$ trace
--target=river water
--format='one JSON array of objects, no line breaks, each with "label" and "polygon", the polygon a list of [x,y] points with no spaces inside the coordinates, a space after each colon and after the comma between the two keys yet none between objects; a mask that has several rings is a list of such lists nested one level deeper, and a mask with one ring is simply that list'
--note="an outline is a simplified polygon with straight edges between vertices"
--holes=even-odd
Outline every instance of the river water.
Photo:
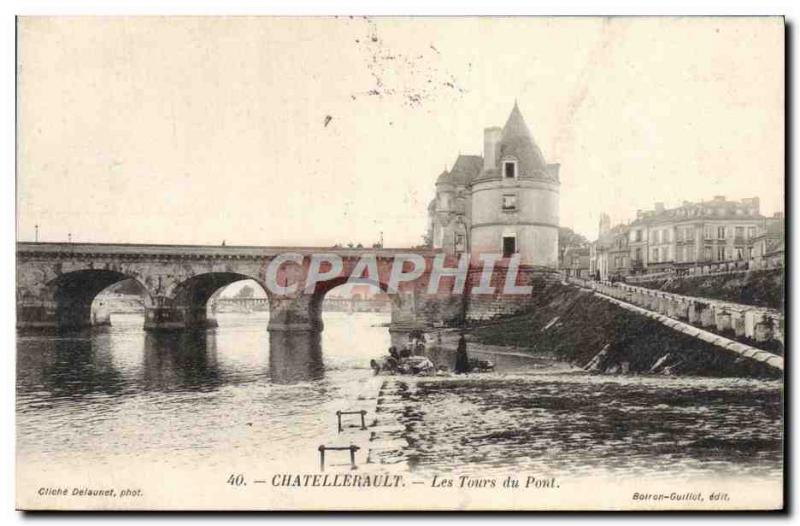
[{"label": "river water", "polygon": [[[373,410],[382,378],[374,376],[367,363],[388,348],[387,314],[325,313],[321,342],[302,337],[272,338],[266,330],[268,313],[218,314],[219,327],[200,333],[162,336],[144,333],[139,315],[114,315],[111,327],[72,336],[19,335],[17,354],[17,462],[23,466],[110,466],[133,462],[186,471],[201,463],[207,468],[286,465],[288,458],[296,469],[316,469],[318,444],[337,442],[335,411],[351,409]],[[781,382],[743,379],[600,376],[523,359],[505,357],[496,373],[468,378],[410,379],[399,421],[408,428],[409,466],[418,470],[476,470],[533,469],[581,473],[596,467],[624,474],[729,472],[779,478],[782,467],[782,387]]]}]

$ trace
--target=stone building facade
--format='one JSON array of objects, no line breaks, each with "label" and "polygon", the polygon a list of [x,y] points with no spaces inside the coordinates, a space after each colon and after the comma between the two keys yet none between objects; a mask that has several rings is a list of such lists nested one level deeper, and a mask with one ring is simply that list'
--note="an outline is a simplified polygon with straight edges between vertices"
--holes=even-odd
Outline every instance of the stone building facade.
[{"label": "stone building facade", "polygon": [[585,279],[589,278],[590,262],[590,254],[591,248],[588,244],[584,246],[570,246],[565,249],[562,256],[561,269],[564,275],[568,277],[575,277]]},{"label": "stone building facade", "polygon": [[480,254],[502,254],[505,259],[519,253],[521,266],[558,268],[559,185],[559,165],[547,163],[535,142],[516,103],[503,128],[491,127],[484,130],[484,155],[459,155],[451,170],[442,172],[436,182],[436,195],[429,205],[429,238],[434,248],[453,254],[470,253],[475,260]]},{"label": "stone building facade", "polygon": [[653,210],[637,212],[637,217],[631,223],[610,228],[607,216],[601,217],[597,240],[593,245],[590,262],[592,276],[601,279],[694,266],[701,264],[748,260],[754,260],[757,255],[757,241],[763,232],[766,218],[760,213],[759,197],[746,198],[739,201],[728,200],[723,196],[715,196],[712,200],[695,203],[685,202],[679,207],[667,209],[662,203],[656,203]]},{"label": "stone building facade", "polygon": [[599,227],[598,238],[590,247],[589,256],[589,276],[594,278],[605,279],[615,276],[627,274],[631,264],[629,249],[628,231],[625,225],[610,226],[610,217],[606,214],[601,214]]}]

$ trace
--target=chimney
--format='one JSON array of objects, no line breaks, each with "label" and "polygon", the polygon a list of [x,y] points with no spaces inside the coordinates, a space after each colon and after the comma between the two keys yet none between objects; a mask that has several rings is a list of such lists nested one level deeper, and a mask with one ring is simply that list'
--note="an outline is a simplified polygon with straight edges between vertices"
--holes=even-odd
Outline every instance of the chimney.
[{"label": "chimney", "polygon": [[484,170],[489,170],[496,169],[497,167],[498,146],[501,140],[502,130],[500,127],[491,127],[484,130]]},{"label": "chimney", "polygon": [[664,211],[664,203],[662,202],[656,202],[655,205],[655,211],[656,213],[660,213]]},{"label": "chimney", "polygon": [[712,199],[716,202],[724,202],[725,200],[725,196],[721,195],[717,195]]},{"label": "chimney", "polygon": [[601,213],[599,223],[599,235],[602,236],[609,232],[610,228],[611,221],[609,215],[605,213]]}]

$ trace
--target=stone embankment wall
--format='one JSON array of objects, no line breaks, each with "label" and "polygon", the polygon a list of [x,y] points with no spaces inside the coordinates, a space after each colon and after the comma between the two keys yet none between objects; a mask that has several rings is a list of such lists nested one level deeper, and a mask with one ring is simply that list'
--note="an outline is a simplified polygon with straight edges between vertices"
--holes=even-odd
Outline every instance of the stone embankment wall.
[{"label": "stone embankment wall", "polygon": [[773,269],[769,270],[749,271],[723,274],[665,278],[651,281],[636,282],[635,285],[677,294],[697,296],[749,305],[753,305],[777,309],[783,309],[784,293],[784,269]]},{"label": "stone embankment wall", "polygon": [[505,285],[506,269],[501,267],[490,280],[490,284],[496,289],[494,294],[474,294],[473,291],[480,286],[481,273],[477,271],[470,272],[468,280],[468,289],[470,293],[465,296],[467,320],[489,320],[517,314],[528,311],[536,305],[538,294],[549,286],[560,281],[560,275],[556,272],[548,269],[529,267],[520,269],[515,284],[519,286],[531,286],[533,290],[533,295],[518,294],[507,294],[503,292]]},{"label": "stone embankment wall", "polygon": [[535,294],[529,312],[483,324],[474,324],[470,329],[471,337],[479,343],[513,346],[534,354],[554,355],[560,359],[589,370],[610,373],[640,373],[724,376],[779,377],[781,373],[763,364],[747,359],[707,342],[676,331],[655,320],[630,311],[595,295],[592,291],[557,283],[543,288]]},{"label": "stone embankment wall", "polygon": [[701,297],[686,296],[620,283],[595,282],[570,278],[571,284],[590,289],[608,298],[639,307],[651,313],[656,313],[670,319],[686,323],[690,325],[774,354],[782,355],[784,338],[784,317],[781,311],[763,307],[733,303]]}]

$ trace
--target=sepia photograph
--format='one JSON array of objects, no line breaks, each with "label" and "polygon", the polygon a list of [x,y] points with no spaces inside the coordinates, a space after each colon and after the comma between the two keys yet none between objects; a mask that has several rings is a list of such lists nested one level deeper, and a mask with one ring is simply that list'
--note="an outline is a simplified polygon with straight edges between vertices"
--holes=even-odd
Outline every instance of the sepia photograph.
[{"label": "sepia photograph", "polygon": [[771,511],[785,509],[786,176],[786,23],[783,17],[261,16],[24,16],[16,17],[16,133],[15,352],[15,497],[18,510],[343,511]]}]

